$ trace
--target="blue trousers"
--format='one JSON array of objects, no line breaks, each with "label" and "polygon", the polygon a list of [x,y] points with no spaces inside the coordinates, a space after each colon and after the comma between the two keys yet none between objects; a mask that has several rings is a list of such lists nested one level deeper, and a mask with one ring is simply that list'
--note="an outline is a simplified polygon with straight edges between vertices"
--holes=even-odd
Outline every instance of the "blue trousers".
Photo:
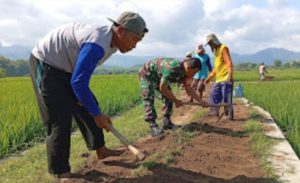
[{"label": "blue trousers", "polygon": [[[232,101],[232,94],[233,88],[233,83],[225,82],[221,82],[219,83],[215,83],[212,87],[209,98],[209,103],[211,104],[228,103],[229,101],[230,100]],[[211,107],[210,109],[211,113],[218,114],[219,108],[220,107]],[[229,95],[230,93],[231,95]],[[229,98],[230,97],[231,97],[230,99]]]}]

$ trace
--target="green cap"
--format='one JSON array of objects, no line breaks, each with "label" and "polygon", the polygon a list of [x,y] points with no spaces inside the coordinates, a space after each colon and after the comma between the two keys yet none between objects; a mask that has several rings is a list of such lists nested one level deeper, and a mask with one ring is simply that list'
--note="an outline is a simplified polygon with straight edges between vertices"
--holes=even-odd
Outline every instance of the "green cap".
[{"label": "green cap", "polygon": [[123,12],[116,21],[110,18],[107,19],[117,25],[121,25],[122,26],[128,30],[139,35],[139,36],[143,37],[146,32],[148,32],[148,29],[146,28],[146,24],[143,18],[138,14],[130,11],[125,11],[127,12]]}]

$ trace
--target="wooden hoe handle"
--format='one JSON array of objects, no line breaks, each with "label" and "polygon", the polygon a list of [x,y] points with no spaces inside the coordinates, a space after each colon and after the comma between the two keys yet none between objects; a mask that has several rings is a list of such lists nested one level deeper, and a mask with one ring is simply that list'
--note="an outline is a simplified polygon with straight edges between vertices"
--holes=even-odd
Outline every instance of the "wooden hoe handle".
[{"label": "wooden hoe handle", "polygon": [[[219,104],[210,104],[209,107],[220,107],[225,106],[223,107],[230,106],[230,104],[226,103],[221,103]],[[191,105],[202,106],[198,103],[190,102],[183,102],[184,105]]]},{"label": "wooden hoe handle", "polygon": [[111,125],[109,125],[109,129],[115,136],[115,137],[119,139],[122,143],[123,144],[140,160],[143,160],[146,156],[135,147],[132,145],[131,144],[126,138]]}]

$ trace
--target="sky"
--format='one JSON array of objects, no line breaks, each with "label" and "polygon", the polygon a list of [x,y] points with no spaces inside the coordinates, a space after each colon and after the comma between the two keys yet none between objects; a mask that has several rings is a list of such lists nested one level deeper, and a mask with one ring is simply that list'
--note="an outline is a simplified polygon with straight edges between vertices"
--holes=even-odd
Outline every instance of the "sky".
[{"label": "sky", "polygon": [[144,38],[129,55],[146,56],[173,56],[179,57],[183,55],[205,41],[205,36],[210,33],[215,33],[223,44],[227,44],[231,52],[242,54],[252,54],[263,49],[271,47],[282,48],[300,52],[300,3],[296,0],[0,0],[0,41],[2,46],[7,46],[15,44],[29,47],[33,47],[39,39],[40,39],[53,29],[63,24],[71,22],[82,22],[100,25],[111,25],[107,18],[108,17],[115,19],[124,11],[134,11],[139,13],[145,20],[149,31]]}]

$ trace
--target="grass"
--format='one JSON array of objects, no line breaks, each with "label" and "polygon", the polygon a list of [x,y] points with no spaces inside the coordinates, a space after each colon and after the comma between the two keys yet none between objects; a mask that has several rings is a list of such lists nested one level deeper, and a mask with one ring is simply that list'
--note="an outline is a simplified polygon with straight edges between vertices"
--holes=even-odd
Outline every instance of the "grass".
[{"label": "grass", "polygon": [[142,166],[137,167],[139,168],[134,169],[131,171],[131,175],[134,177],[141,177],[151,174],[151,170],[150,172],[146,167]]},{"label": "grass", "polygon": [[157,165],[157,163],[152,161],[148,161],[146,162],[145,162],[141,165],[144,167],[149,170],[155,168]]},{"label": "grass", "polygon": [[131,173],[133,177],[140,177],[151,174],[151,171],[150,170],[154,168],[158,165],[156,162],[152,161],[147,161],[143,163],[142,164],[142,165],[137,168],[132,170]]},{"label": "grass", "polygon": [[191,121],[195,121],[199,119],[204,116],[204,114],[209,110],[205,108],[202,108],[202,110],[197,110],[193,115]]},{"label": "grass", "polygon": [[202,132],[196,130],[192,125],[187,125],[185,126],[179,130],[178,134],[176,134],[176,143],[181,144],[186,144],[190,142],[195,136],[200,135],[198,134]]},{"label": "grass", "polygon": [[181,147],[178,147],[178,145],[174,145],[171,149],[170,147],[171,150],[166,152],[163,159],[164,164],[168,166],[169,165],[172,163],[174,163],[177,156],[180,156],[182,154],[181,151]]},{"label": "grass", "polygon": [[[277,178],[278,178],[275,174],[274,170],[268,160],[269,156],[270,158],[270,153],[271,147],[274,143],[274,141],[273,141],[265,135],[264,136],[264,131],[263,124],[260,122],[256,120],[250,119],[244,124],[244,128],[247,133],[249,134],[251,141],[251,149],[254,155],[260,159],[261,165],[264,171],[268,177],[272,179],[273,179],[275,183]],[[254,115],[254,116],[258,117],[255,115]]]},{"label": "grass", "polygon": [[[23,182],[38,182],[43,183],[56,181],[56,179],[51,176],[47,173],[47,164],[46,155],[45,144],[37,144],[32,148],[23,153],[8,158],[4,160],[0,163],[0,183]],[[113,123],[116,129],[117,129],[125,136],[131,141],[135,140],[149,133],[148,125],[144,122],[143,117],[143,108],[141,104],[131,110],[124,113],[120,116],[113,119]],[[72,135],[71,157],[70,159],[72,171],[76,171],[80,169],[85,162],[85,158],[80,158],[82,154],[88,152],[85,143],[79,132]],[[105,133],[105,137],[107,146],[112,148],[121,145],[119,141],[110,133]]]},{"label": "grass", "polygon": [[[42,183],[53,182],[57,181],[54,177],[48,174],[47,167],[46,153],[45,144],[41,143],[35,145],[30,149],[29,149],[23,153],[20,153],[0,161],[0,183],[23,182],[37,182]],[[138,105],[130,110],[120,114],[112,119],[114,127],[130,141],[133,141],[145,136],[150,132],[148,125],[144,120],[144,114],[142,105]],[[71,141],[71,150],[70,161],[72,169],[72,172],[75,172],[82,168],[83,165],[86,160],[85,158],[81,158],[82,154],[87,153],[88,151],[85,144],[84,140],[79,132],[75,132],[72,136]],[[121,146],[121,144],[117,138],[113,136],[113,134],[105,132],[105,138],[107,147],[113,148],[117,146]],[[160,110],[157,110],[158,114],[158,122],[160,125],[162,116]],[[156,103],[156,108],[160,109],[162,105],[160,101]],[[144,167],[137,171],[136,175],[142,174]]]}]

